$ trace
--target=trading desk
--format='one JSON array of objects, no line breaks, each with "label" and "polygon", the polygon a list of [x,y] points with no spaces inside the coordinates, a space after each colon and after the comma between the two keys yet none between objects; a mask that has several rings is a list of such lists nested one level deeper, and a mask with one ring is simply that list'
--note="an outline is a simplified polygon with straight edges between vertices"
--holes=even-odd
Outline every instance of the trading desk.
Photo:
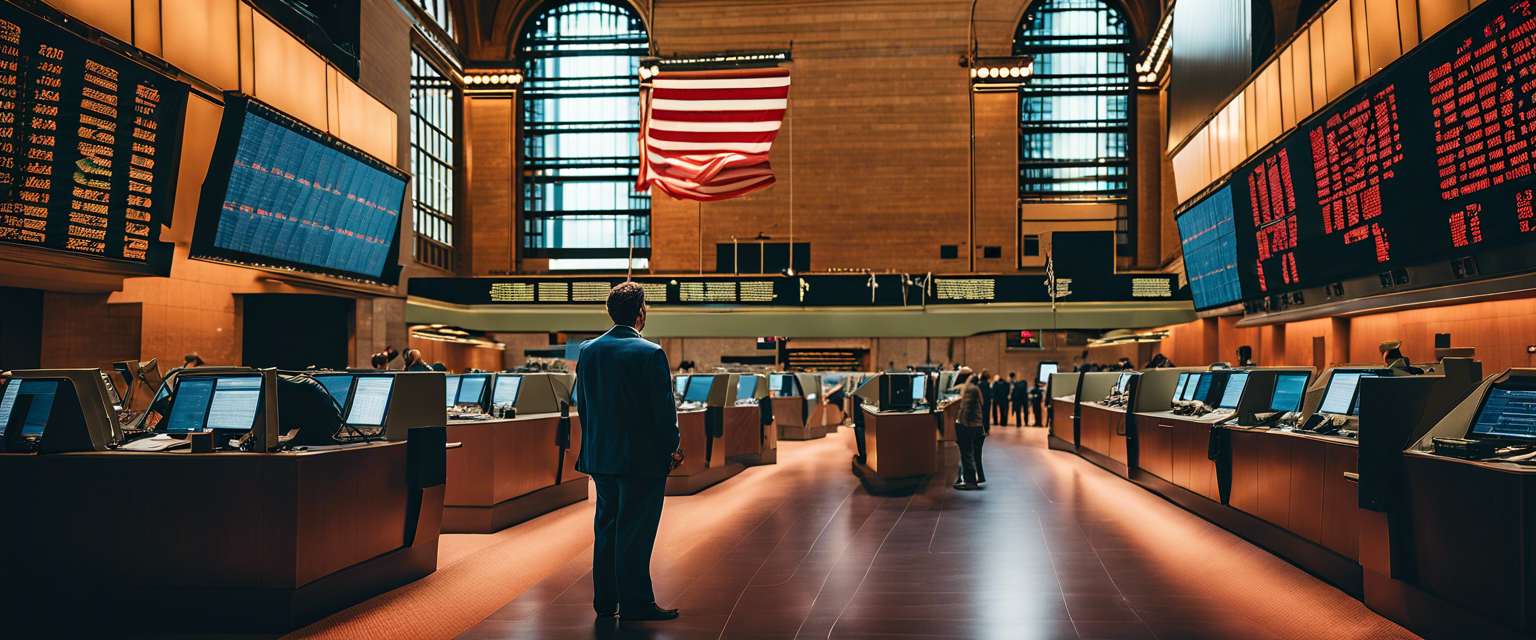
[{"label": "trading desk", "polygon": [[[680,447],[685,455],[684,463],[671,472],[666,482],[665,496],[692,495],[742,472],[746,465],[740,462],[727,461],[728,438],[714,438],[708,433],[705,409],[688,411],[679,411],[677,415],[680,434]],[[729,434],[731,421],[730,412],[726,412],[725,428]],[[753,418],[759,421],[757,408],[753,407]],[[741,412],[737,412],[738,420]]]},{"label": "trading desk", "polygon": [[[1209,458],[1212,424],[1165,411],[1138,413],[1138,429],[1136,435],[1138,450],[1135,466],[1142,474],[1147,474],[1213,503],[1223,502],[1218,480],[1217,463]],[[1195,509],[1184,501],[1170,497],[1187,508]]]},{"label": "trading desk", "polygon": [[476,421],[450,420],[447,427],[448,441],[464,443],[462,447],[448,451],[447,493],[443,530],[452,533],[492,533],[586,499],[588,495],[587,476],[576,471],[574,465],[579,455],[581,438],[579,416],[571,415],[570,451],[562,451],[557,443],[560,415],[553,412],[506,419]]},{"label": "trading desk", "polygon": [[812,410],[806,422],[810,425],[814,425],[822,430],[823,435],[834,433],[843,423],[845,416],[841,406],[823,402],[817,404]]},{"label": "trading desk", "polygon": [[778,438],[782,440],[807,440],[823,438],[828,434],[827,428],[819,423],[809,422],[807,412],[805,398],[800,396],[776,396],[771,398],[773,413],[778,433]]},{"label": "trading desk", "polygon": [[435,450],[412,432],[412,442],[378,443],[295,453],[149,453],[103,452],[0,456],[0,503],[9,526],[0,527],[0,546],[7,550],[4,571],[0,571],[0,600],[5,603],[6,634],[26,635],[25,628],[55,632],[79,626],[101,630],[286,632],[433,573],[437,565],[439,523],[442,512],[443,434],[437,432]]},{"label": "trading desk", "polygon": [[878,412],[865,405],[862,409],[865,423],[864,431],[866,458],[862,464],[856,457],[853,462],[853,471],[870,492],[878,494],[906,493],[916,490],[929,475],[942,471],[938,422],[943,414],[925,411],[917,412]]},{"label": "trading desk", "polygon": [[1093,402],[1083,402],[1079,409],[1080,421],[1078,451],[1086,457],[1098,456],[1103,459],[1094,461],[1125,476],[1128,463],[1128,436],[1124,434],[1127,412],[1124,408],[1104,406]]},{"label": "trading desk", "polygon": [[1076,402],[1073,396],[1052,398],[1049,405],[1051,426],[1049,440],[1051,448],[1071,451],[1075,451],[1077,438],[1075,425],[1076,421]]},{"label": "trading desk", "polygon": [[748,466],[776,463],[777,451],[777,432],[769,425],[763,425],[760,407],[753,405],[723,407],[724,431],[723,443],[725,455],[728,461],[741,463]]}]

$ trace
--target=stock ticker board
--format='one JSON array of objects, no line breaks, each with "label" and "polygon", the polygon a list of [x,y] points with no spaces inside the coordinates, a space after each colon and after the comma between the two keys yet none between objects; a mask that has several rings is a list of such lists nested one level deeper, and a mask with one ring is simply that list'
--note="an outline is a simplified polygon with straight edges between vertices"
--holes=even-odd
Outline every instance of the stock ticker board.
[{"label": "stock ticker board", "polygon": [[192,249],[192,256],[252,266],[284,269],[391,284],[398,270],[398,232],[409,175],[251,98],[230,94],[226,99],[225,115],[202,197]]},{"label": "stock ticker board", "polygon": [[[1486,3],[1300,125],[1281,140],[1234,171],[1220,191],[1231,191],[1236,241],[1230,253],[1189,255],[1190,233],[1200,232],[1202,225],[1182,222],[1218,195],[1192,206],[1178,218],[1197,308],[1205,309],[1431,262],[1469,256],[1488,249],[1532,242],[1536,221],[1533,215],[1532,137],[1536,137],[1536,11],[1528,0],[1509,3]],[[1196,285],[1195,276],[1208,274],[1226,260],[1238,266],[1239,283],[1235,290],[1224,278]]]},{"label": "stock ticker board", "polygon": [[127,271],[165,275],[169,268],[171,245],[158,240],[160,226],[169,222],[177,171],[187,86],[8,3],[0,2],[0,242],[104,259]]}]

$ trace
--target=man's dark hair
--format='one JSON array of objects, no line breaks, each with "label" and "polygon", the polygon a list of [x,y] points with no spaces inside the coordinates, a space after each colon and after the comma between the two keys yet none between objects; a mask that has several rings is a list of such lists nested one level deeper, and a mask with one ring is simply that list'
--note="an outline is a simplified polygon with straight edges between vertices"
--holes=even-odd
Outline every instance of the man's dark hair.
[{"label": "man's dark hair", "polygon": [[644,289],[636,282],[625,282],[613,288],[608,295],[606,306],[611,319],[617,325],[633,327],[638,320],[645,302]]}]

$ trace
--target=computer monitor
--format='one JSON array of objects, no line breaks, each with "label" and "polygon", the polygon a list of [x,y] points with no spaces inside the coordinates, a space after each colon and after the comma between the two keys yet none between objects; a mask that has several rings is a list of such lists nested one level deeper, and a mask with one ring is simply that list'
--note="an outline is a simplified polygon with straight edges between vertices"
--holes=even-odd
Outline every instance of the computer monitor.
[{"label": "computer monitor", "polygon": [[679,375],[674,378],[674,390],[676,395],[680,397],[686,392],[689,377],[687,376]]},{"label": "computer monitor", "polygon": [[1036,382],[1048,382],[1051,375],[1059,371],[1059,367],[1057,362],[1040,362],[1037,366]]},{"label": "computer monitor", "polygon": [[793,374],[773,374],[771,377],[771,389],[781,396],[791,396],[795,395],[795,382]]},{"label": "computer monitor", "polygon": [[1180,374],[1177,382],[1175,391],[1172,397],[1175,400],[1182,400],[1188,382],[1191,374],[1185,373]]},{"label": "computer monitor", "polygon": [[358,376],[355,380],[344,422],[349,425],[372,427],[383,427],[392,396],[394,377],[387,375],[378,376]]},{"label": "computer monitor", "polygon": [[1127,391],[1129,382],[1133,374],[1129,373],[1121,373],[1117,380],[1115,388],[1115,393],[1120,394],[1125,394]]},{"label": "computer monitor", "polygon": [[715,378],[711,375],[695,375],[690,377],[689,383],[684,398],[684,402],[699,403],[704,403],[707,401]]},{"label": "computer monitor", "polygon": [[352,374],[320,374],[312,377],[323,386],[335,402],[338,408],[344,407],[352,385]]},{"label": "computer monitor", "polygon": [[1510,376],[1507,380],[1494,383],[1480,404],[1469,434],[1470,438],[1514,440],[1530,442],[1536,441],[1536,378],[1521,376]]},{"label": "computer monitor", "polygon": [[1195,389],[1190,399],[1194,401],[1205,402],[1208,400],[1211,387],[1213,383],[1215,375],[1208,373],[1201,374]]},{"label": "computer monitor", "polygon": [[749,400],[755,397],[757,381],[757,376],[743,375],[738,379],[737,400]]},{"label": "computer monitor", "polygon": [[1270,412],[1292,412],[1299,411],[1309,378],[1309,374],[1278,374],[1276,380],[1269,408]]},{"label": "computer monitor", "polygon": [[192,433],[211,429],[248,431],[254,427],[262,396],[262,378],[259,374],[238,376],[199,376],[183,378],[177,385],[166,428],[168,433]]},{"label": "computer monitor", "polygon": [[1221,398],[1218,404],[1218,408],[1225,409],[1236,409],[1245,389],[1249,376],[1247,372],[1240,372],[1229,375]]},{"label": "computer monitor", "polygon": [[497,376],[492,400],[493,404],[516,404],[522,380],[522,376],[503,374]]},{"label": "computer monitor", "polygon": [[[4,436],[14,419],[22,437],[27,438],[40,437],[46,428],[59,382],[55,380],[26,380],[14,379],[7,382],[0,398],[0,436]],[[16,404],[25,396],[31,396],[31,403],[25,415],[13,415]]]},{"label": "computer monitor", "polygon": [[911,394],[912,400],[915,405],[926,402],[926,386],[927,376],[922,374],[911,377],[911,385],[912,389]]},{"label": "computer monitor", "polygon": [[1338,415],[1351,415],[1360,378],[1370,374],[1366,372],[1356,371],[1335,371],[1330,379],[1319,407],[1319,412]]},{"label": "computer monitor", "polygon": [[446,378],[446,406],[450,407],[456,404],[462,375],[448,375]]},{"label": "computer monitor", "polygon": [[458,404],[481,404],[490,378],[488,374],[466,374],[461,376],[456,402]]}]

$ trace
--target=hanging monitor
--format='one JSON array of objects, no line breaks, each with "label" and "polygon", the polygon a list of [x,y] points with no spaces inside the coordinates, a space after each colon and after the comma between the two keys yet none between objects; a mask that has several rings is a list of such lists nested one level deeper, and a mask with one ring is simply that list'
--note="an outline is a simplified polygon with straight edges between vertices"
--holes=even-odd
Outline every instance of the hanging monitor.
[{"label": "hanging monitor", "polygon": [[1309,378],[1309,374],[1280,374],[1277,375],[1269,409],[1270,411],[1287,413],[1299,411]]},{"label": "hanging monitor", "polygon": [[492,400],[493,404],[516,404],[522,380],[522,376],[503,374],[497,376]]},{"label": "hanging monitor", "polygon": [[1222,397],[1217,408],[1226,409],[1236,409],[1241,399],[1249,377],[1247,372],[1232,373],[1228,378]]}]

